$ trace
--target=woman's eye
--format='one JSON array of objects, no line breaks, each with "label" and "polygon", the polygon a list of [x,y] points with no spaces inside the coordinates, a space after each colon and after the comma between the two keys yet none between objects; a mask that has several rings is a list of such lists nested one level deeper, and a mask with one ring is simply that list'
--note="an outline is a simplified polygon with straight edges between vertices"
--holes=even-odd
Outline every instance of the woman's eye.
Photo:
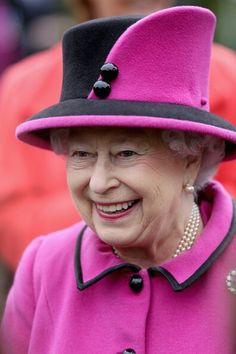
[{"label": "woman's eye", "polygon": [[72,151],[70,155],[70,157],[74,158],[83,159],[89,158],[92,157],[93,154],[90,153],[86,151]]},{"label": "woman's eye", "polygon": [[120,152],[119,151],[118,156],[123,157],[131,157],[137,154],[137,153],[131,150],[125,150]]}]

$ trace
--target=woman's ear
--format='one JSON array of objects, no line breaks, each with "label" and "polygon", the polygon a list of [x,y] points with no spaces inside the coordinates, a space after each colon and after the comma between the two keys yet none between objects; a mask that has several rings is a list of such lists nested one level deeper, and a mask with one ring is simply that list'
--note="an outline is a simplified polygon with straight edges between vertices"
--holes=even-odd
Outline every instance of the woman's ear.
[{"label": "woman's ear", "polygon": [[202,156],[201,155],[195,156],[190,155],[186,157],[185,171],[184,178],[184,184],[187,184],[194,185],[195,182],[198,175],[202,160]]}]

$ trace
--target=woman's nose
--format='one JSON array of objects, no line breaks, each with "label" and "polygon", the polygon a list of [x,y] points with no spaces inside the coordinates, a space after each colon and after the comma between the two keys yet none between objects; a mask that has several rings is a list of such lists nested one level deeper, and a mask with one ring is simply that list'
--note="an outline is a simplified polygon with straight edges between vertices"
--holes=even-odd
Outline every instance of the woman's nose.
[{"label": "woman's nose", "polygon": [[103,194],[107,192],[109,190],[113,188],[117,188],[118,187],[120,183],[118,178],[115,173],[111,162],[109,161],[102,161],[98,159],[95,165],[94,165],[90,179],[89,187],[92,192],[98,194]]}]

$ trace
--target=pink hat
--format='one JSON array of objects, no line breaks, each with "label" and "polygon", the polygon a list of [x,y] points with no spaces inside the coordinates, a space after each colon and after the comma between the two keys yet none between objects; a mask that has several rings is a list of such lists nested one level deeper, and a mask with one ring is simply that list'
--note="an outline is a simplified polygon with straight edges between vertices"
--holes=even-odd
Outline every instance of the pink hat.
[{"label": "pink hat", "polygon": [[143,18],[133,17],[117,17],[100,19],[87,22],[69,29],[65,34],[63,40],[63,62],[64,66],[63,85],[60,103],[46,109],[35,115],[25,122],[19,125],[16,132],[19,139],[27,143],[50,150],[49,132],[54,128],[80,126],[119,126],[142,127],[181,130],[213,135],[226,140],[226,152],[227,158],[233,158],[236,139],[236,128],[225,120],[209,112],[208,87],[208,82],[211,48],[215,25],[215,17],[212,12],[204,8],[189,6],[180,6],[159,11]]}]

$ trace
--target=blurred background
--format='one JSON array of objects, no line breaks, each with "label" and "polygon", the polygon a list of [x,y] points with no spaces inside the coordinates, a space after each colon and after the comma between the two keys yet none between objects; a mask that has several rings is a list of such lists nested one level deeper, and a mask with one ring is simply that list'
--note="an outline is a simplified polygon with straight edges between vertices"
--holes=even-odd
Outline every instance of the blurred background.
[{"label": "blurred background", "polygon": [[[78,14],[73,14],[72,8],[70,0],[0,0],[0,73],[9,65],[31,54],[50,47],[60,39],[64,30],[74,24],[78,18]],[[178,5],[197,5],[207,7],[214,11],[218,19],[215,41],[236,50],[236,40],[235,36],[236,30],[236,0],[203,0],[201,1],[178,1]]]},{"label": "blurred background", "polygon": [[50,47],[60,39],[63,32],[69,26],[74,23],[73,18],[68,12],[66,2],[59,0],[0,0],[0,70],[1,72],[9,65],[29,55]]},{"label": "blurred background", "polygon": [[[236,0],[175,1],[171,0],[0,0],[0,73],[1,77],[0,112],[2,127],[0,131],[0,178],[1,182],[0,199],[0,319],[4,307],[7,294],[12,282],[15,270],[22,253],[27,244],[35,237],[67,226],[77,221],[78,217],[70,200],[64,180],[56,177],[64,175],[64,164],[50,153],[33,150],[15,139],[15,129],[18,124],[33,114],[57,102],[60,94],[60,87],[62,79],[62,65],[60,40],[65,29],[77,23],[94,17],[125,14],[142,14],[173,5],[197,5],[211,9],[216,15],[218,20],[215,37],[215,42],[222,44],[226,47],[213,45],[214,51],[214,64],[212,69],[211,102],[213,112],[226,118],[235,124],[236,120],[235,115],[236,57],[234,52],[224,47],[236,49]],[[227,170],[222,171],[221,179],[236,198],[236,165],[229,165]],[[42,53],[29,58],[30,54]],[[22,61],[16,65],[10,65]]]}]

